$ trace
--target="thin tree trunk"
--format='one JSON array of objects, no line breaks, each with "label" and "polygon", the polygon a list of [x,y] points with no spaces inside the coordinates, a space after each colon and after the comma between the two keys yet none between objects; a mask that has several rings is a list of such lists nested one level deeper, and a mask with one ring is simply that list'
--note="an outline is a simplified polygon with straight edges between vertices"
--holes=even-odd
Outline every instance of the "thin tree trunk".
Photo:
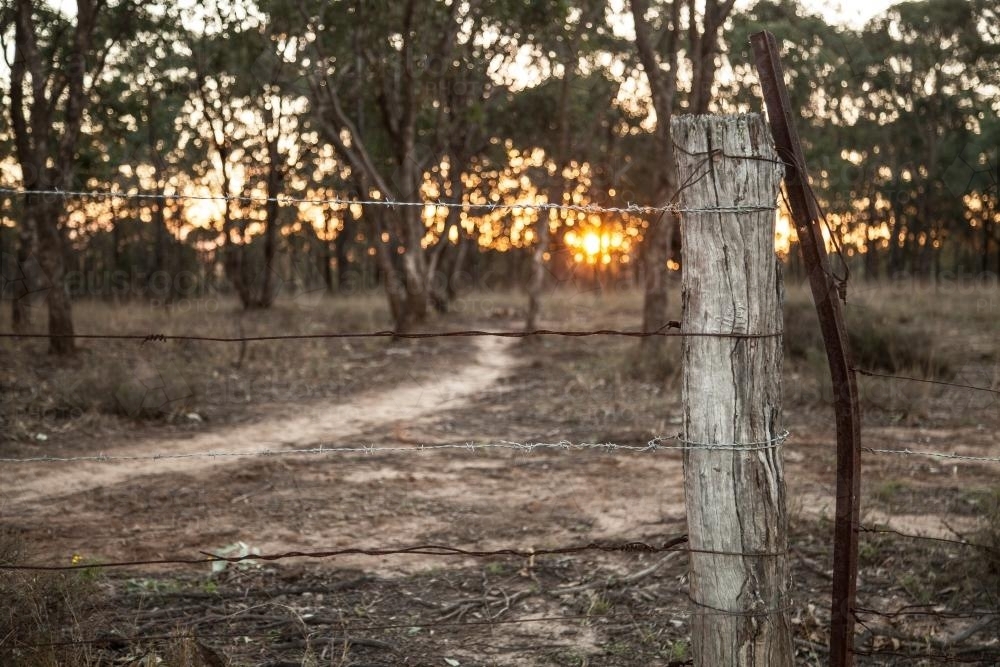
[{"label": "thin tree trunk", "polygon": [[[671,254],[671,242],[674,227],[677,223],[676,216],[664,214],[655,219],[651,220],[644,243],[644,294],[642,331],[654,332],[659,330],[668,323],[668,275],[667,262]],[[648,350],[661,347],[661,339],[654,337],[643,338],[643,347]]]},{"label": "thin tree trunk", "polygon": [[331,233],[330,220],[330,214],[324,215],[324,237],[321,241],[320,264],[321,273],[326,291],[329,295],[334,292],[334,286],[332,266],[333,257],[331,249],[331,239],[329,238]]},{"label": "thin tree trunk", "polygon": [[[154,103],[153,96],[149,93],[146,100],[146,120],[148,124],[147,135],[147,146],[154,171],[153,176],[155,197],[150,202],[152,209],[152,220],[154,228],[154,257],[151,281],[153,286],[157,277],[166,275],[167,271],[167,249],[169,233],[166,226],[165,211],[166,202],[163,196],[165,189],[165,169],[164,160],[160,153],[157,145],[156,126],[153,108]],[[167,276],[166,293],[161,295],[163,304],[172,302],[173,280]]]},{"label": "thin tree trunk", "polygon": [[878,280],[879,274],[878,251],[873,231],[877,218],[877,212],[875,204],[875,192],[870,192],[869,197],[868,213],[866,231],[865,277],[870,280]]},{"label": "thin tree trunk", "polygon": [[[630,4],[635,26],[635,45],[652,92],[652,100],[657,118],[655,138],[659,158],[654,176],[656,187],[655,202],[660,205],[668,203],[675,195],[678,184],[670,126],[676,92],[678,59],[677,55],[680,30],[680,1],[671,3],[668,38],[665,50],[667,58],[667,70],[662,69],[653,34],[646,20],[649,3],[645,0],[631,0]],[[670,255],[670,245],[673,234],[674,217],[664,214],[651,219],[643,241],[644,297],[642,331],[647,332],[659,331],[667,322],[667,260]],[[659,351],[663,339],[656,337],[642,338],[641,346],[644,354],[651,354]]]},{"label": "thin tree trunk", "polygon": [[474,242],[473,238],[464,234],[460,231],[459,239],[456,250],[455,257],[449,275],[447,285],[447,291],[449,300],[454,300],[457,294],[463,275],[469,248]]},{"label": "thin tree trunk", "polygon": [[[690,597],[696,606],[692,622],[692,651],[696,665],[783,667],[794,664],[788,603],[787,532],[785,489],[780,450],[782,349],[780,337],[747,339],[702,336],[683,339],[684,438],[691,445],[684,455],[685,496],[690,547]],[[775,214],[771,211],[736,214],[724,213],[685,214],[684,329],[685,333],[770,334],[781,331],[781,283],[773,247]],[[732,116],[684,116],[672,120],[679,169],[686,179],[704,170],[704,155],[720,147],[726,155],[758,156],[760,160],[723,159],[712,164],[710,172],[681,192],[681,204],[697,208],[774,204],[782,174],[767,126],[758,114]],[[718,448],[698,447],[703,442]],[[754,449],[752,443],[768,443]]]},{"label": "thin tree trunk", "polygon": [[277,243],[279,208],[277,198],[280,193],[283,181],[282,168],[280,162],[281,156],[278,150],[277,137],[268,139],[267,146],[268,158],[266,215],[264,237],[264,261],[260,292],[256,297],[256,307],[267,308],[271,306],[277,295],[277,291],[272,281],[275,267],[273,266]]},{"label": "thin tree trunk", "polygon": [[38,217],[34,219],[38,232],[39,262],[51,286],[47,293],[49,334],[53,336],[49,340],[49,348],[52,353],[62,355],[72,354],[75,350],[74,331],[70,301],[63,284],[65,267],[62,238],[58,226],[58,220],[61,208],[57,199],[54,204],[44,200],[34,199],[32,205]]},{"label": "thin tree trunk", "polygon": [[[35,304],[30,303],[34,290],[40,286],[35,284],[40,276],[36,272],[29,270],[29,265],[36,251],[37,246],[35,233],[31,219],[24,212],[18,225],[18,243],[16,261],[16,267],[22,281],[22,290],[11,295],[12,325],[15,332],[27,331],[31,324],[31,312],[30,307]],[[984,259],[986,254],[984,250]]]},{"label": "thin tree trunk", "polygon": [[334,251],[337,269],[337,289],[343,291],[349,281],[349,273],[350,269],[348,252],[349,246],[356,233],[357,225],[351,208],[347,207],[343,213],[343,226],[334,239]]}]

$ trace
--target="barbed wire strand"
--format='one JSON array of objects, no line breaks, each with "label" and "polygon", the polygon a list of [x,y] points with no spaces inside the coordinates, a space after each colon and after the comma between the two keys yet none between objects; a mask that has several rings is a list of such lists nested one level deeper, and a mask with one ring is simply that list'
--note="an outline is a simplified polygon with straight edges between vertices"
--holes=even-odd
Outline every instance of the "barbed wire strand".
[{"label": "barbed wire strand", "polygon": [[887,618],[896,618],[904,616],[925,616],[957,619],[991,617],[996,616],[1000,617],[1000,610],[975,609],[951,611],[938,611],[932,608],[936,603],[920,605],[906,605],[895,610],[891,611],[880,610],[863,607],[854,607],[852,611],[859,614],[867,614]]},{"label": "barbed wire strand", "polygon": [[[956,654],[917,652],[905,652],[897,650],[869,649],[848,648],[853,655],[869,657],[880,656],[888,656],[912,659],[932,659],[937,664],[972,664],[981,665],[985,664],[981,657],[965,658],[960,657]],[[970,648],[969,652],[978,652],[985,650],[981,648]]]},{"label": "barbed wire strand", "polygon": [[16,196],[46,196],[75,197],[95,199],[118,199],[180,201],[215,201],[248,204],[260,204],[273,203],[289,205],[307,204],[311,205],[405,207],[459,209],[468,211],[479,210],[486,212],[518,209],[528,211],[546,212],[554,210],[587,213],[631,214],[636,215],[672,213],[676,214],[717,212],[724,213],[746,213],[776,211],[777,205],[750,205],[698,208],[684,208],[672,203],[656,206],[627,203],[623,206],[582,205],[519,201],[510,203],[491,202],[487,203],[476,203],[437,201],[399,201],[387,199],[303,198],[288,196],[273,197],[238,195],[197,195],[154,193],[128,193],[109,191],[83,190],[29,190],[14,188],[0,188],[0,194]]},{"label": "barbed wire strand", "polygon": [[996,463],[1000,462],[1000,457],[965,455],[950,453],[905,449],[879,449],[867,447],[862,447],[863,451],[874,454],[887,455],[905,455],[975,462],[992,462]]},{"label": "barbed wire strand", "polygon": [[887,374],[859,368],[851,367],[853,371],[864,376],[888,379],[910,381],[931,384],[991,393],[1000,395],[1000,390],[989,387],[985,387],[951,382],[929,378],[922,378],[910,376]]},{"label": "barbed wire strand", "polygon": [[[529,454],[539,450],[620,452],[647,453],[659,450],[691,450],[749,452],[772,449],[782,446],[789,436],[789,432],[785,430],[769,440],[757,442],[733,443],[710,443],[685,440],[680,435],[655,437],[644,445],[626,445],[611,443],[573,443],[568,441],[550,442],[514,442],[421,444],[412,446],[323,446],[293,449],[270,449],[187,452],[183,453],[121,454],[100,454],[62,457],[50,456],[15,458],[11,457],[0,458],[0,463],[14,464],[39,463],[69,463],[88,462],[107,463],[127,461],[151,461],[204,458],[242,458],[310,455],[339,455],[416,454],[443,450],[475,452],[486,450],[511,450]],[[662,444],[676,441],[676,445]]]},{"label": "barbed wire strand", "polygon": [[878,534],[884,534],[893,535],[909,539],[935,542],[978,549],[997,554],[1000,554],[1000,549],[993,546],[971,542],[963,540],[908,533],[890,528],[878,526],[868,526],[860,524],[858,528],[859,532]]},{"label": "barbed wire strand", "polygon": [[298,550],[268,554],[249,553],[235,556],[228,556],[202,551],[200,558],[182,557],[62,564],[1,563],[0,571],[25,571],[46,572],[91,570],[168,565],[202,565],[215,563],[272,562],[296,558],[329,559],[346,556],[382,557],[400,555],[415,555],[468,558],[511,558],[532,559],[542,556],[577,554],[589,552],[644,554],[671,552],[704,554],[745,558],[776,558],[788,556],[787,550],[778,552],[742,552],[682,547],[689,540],[686,534],[669,539],[659,546],[641,541],[615,543],[590,542],[582,545],[535,549],[503,548],[488,550],[465,549],[447,545],[427,544],[400,548],[380,547],[347,547],[339,549],[303,551]]},{"label": "barbed wire strand", "polygon": [[98,340],[133,340],[143,342],[192,341],[205,342],[236,343],[325,339],[388,338],[397,339],[421,339],[459,337],[529,338],[535,336],[554,336],[575,338],[601,336],[617,336],[638,338],[657,337],[707,337],[745,339],[774,338],[783,336],[783,332],[761,333],[721,332],[687,332],[666,330],[680,328],[680,323],[672,322],[658,330],[649,332],[607,329],[587,330],[567,330],[537,329],[529,331],[505,331],[463,330],[443,332],[398,332],[390,330],[363,332],[332,332],[308,334],[292,334],[249,336],[213,336],[178,334],[100,334],[88,333],[60,334],[36,333],[0,332],[0,338],[35,339],[62,338]]}]

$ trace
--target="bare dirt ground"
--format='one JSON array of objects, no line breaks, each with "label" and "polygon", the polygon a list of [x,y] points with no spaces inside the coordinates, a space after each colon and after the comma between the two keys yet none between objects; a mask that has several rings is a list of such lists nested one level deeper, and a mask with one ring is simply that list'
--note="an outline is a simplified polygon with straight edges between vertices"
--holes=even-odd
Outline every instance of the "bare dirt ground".
[{"label": "bare dirt ground", "polygon": [[[468,549],[545,549],[598,542],[661,544],[685,532],[681,456],[676,452],[419,450],[419,444],[574,441],[639,445],[681,429],[675,348],[660,361],[636,357],[635,341],[599,339],[516,341],[482,337],[466,347],[449,339],[429,353],[419,345],[382,345],[364,350],[368,383],[287,403],[268,393],[261,403],[217,405],[206,391],[173,415],[123,429],[116,416],[82,420],[78,426],[22,423],[26,438],[3,445],[4,456],[152,455],[359,446],[410,448],[408,452],[200,458],[0,465],[0,525],[24,547],[20,562],[60,564],[172,558],[253,549],[263,553],[443,544]],[[691,608],[686,599],[686,558],[683,554],[587,552],[531,558],[403,555],[302,558],[213,569],[207,564],[76,570],[61,582],[85,598],[74,621],[25,643],[88,640],[79,646],[24,649],[9,654],[24,664],[42,664],[56,650],[73,650],[63,664],[404,665],[685,665]],[[997,464],[910,456],[866,455],[863,511],[862,545],[859,607],[869,611],[857,637],[861,664],[935,664],[946,658],[993,665],[1000,656],[996,552],[959,545],[955,541],[982,543],[996,535]],[[812,357],[791,355],[786,370],[786,478],[789,489],[793,616],[800,662],[821,665],[826,658],[835,458],[829,402]],[[997,403],[934,387],[889,389],[865,379],[866,446],[1000,457]],[[999,384],[989,313],[949,339],[951,378]],[[627,326],[636,311],[634,297],[614,296],[553,315],[565,326]],[[493,320],[458,316],[453,326],[516,327],[510,312],[500,308]],[[279,373],[300,359],[278,355],[258,368],[251,357],[239,371]],[[53,436],[41,442],[29,436],[42,428]],[[187,420],[189,410],[212,420]]]}]

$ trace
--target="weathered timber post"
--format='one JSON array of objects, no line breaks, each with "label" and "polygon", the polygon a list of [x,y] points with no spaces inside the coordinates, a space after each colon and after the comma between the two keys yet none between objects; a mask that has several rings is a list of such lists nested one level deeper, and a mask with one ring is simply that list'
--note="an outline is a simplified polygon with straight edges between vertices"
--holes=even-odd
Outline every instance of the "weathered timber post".
[{"label": "weathered timber post", "polygon": [[692,646],[695,665],[782,667],[794,663],[787,594],[787,527],[781,445],[782,288],[774,248],[775,205],[783,171],[764,120],[758,115],[674,117],[671,126],[681,184],[679,202],[682,209],[707,209],[682,212],[683,264],[683,332],[687,334],[683,347],[683,388],[685,441],[684,474],[690,552],[690,596],[693,604]]}]

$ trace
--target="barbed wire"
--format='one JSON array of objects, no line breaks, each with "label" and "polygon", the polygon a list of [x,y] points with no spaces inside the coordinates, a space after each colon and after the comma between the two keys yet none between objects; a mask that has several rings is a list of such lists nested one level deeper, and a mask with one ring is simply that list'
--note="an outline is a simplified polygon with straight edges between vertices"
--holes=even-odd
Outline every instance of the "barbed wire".
[{"label": "barbed wire", "polygon": [[[459,443],[425,444],[410,446],[325,446],[291,449],[271,449],[187,452],[177,453],[170,452],[146,454],[101,454],[60,457],[52,456],[30,457],[0,457],[0,463],[13,464],[46,463],[75,463],[84,462],[107,463],[130,461],[152,461],[205,458],[239,458],[314,455],[341,455],[416,454],[443,450],[475,452],[487,450],[510,450],[529,454],[539,450],[649,453],[660,450],[690,450],[750,452],[778,448],[789,438],[789,432],[785,430],[769,440],[741,443],[710,443],[685,440],[680,435],[655,437],[643,445],[629,445],[610,443],[574,443],[565,440],[557,442],[519,442],[503,441],[492,443]],[[675,441],[676,445],[662,444]]]},{"label": "barbed wire", "polygon": [[68,564],[0,563],[0,571],[31,571],[42,572],[91,570],[168,565],[203,565],[216,563],[271,562],[296,558],[317,559],[329,559],[346,556],[381,557],[399,555],[414,555],[467,558],[509,558],[534,559],[541,556],[568,555],[590,552],[633,554],[647,554],[671,552],[704,554],[745,558],[776,558],[788,556],[788,550],[773,552],[743,552],[683,547],[688,541],[688,535],[680,535],[668,539],[658,545],[642,541],[611,543],[590,542],[582,545],[542,548],[517,548],[507,547],[487,550],[469,549],[446,545],[426,544],[407,547],[347,547],[336,549],[303,551],[299,550],[266,554],[250,553],[233,556],[226,556],[199,550],[200,557],[173,557],[122,561],[86,562],[72,562]]},{"label": "barbed wire", "polygon": [[859,368],[851,367],[853,371],[864,376],[888,379],[909,381],[946,386],[977,391],[981,391],[1000,395],[1000,390],[989,387],[985,387],[951,382],[929,378],[922,378],[910,376],[887,374]]},{"label": "barbed wire", "polygon": [[695,208],[685,208],[673,203],[657,206],[628,203],[622,206],[603,206],[591,204],[584,205],[518,201],[510,203],[493,202],[477,203],[439,201],[399,201],[388,198],[382,199],[309,198],[286,196],[275,197],[239,195],[199,195],[156,193],[127,193],[111,191],[81,190],[30,190],[15,188],[0,188],[0,193],[15,196],[42,196],[76,197],[95,199],[119,199],[181,201],[209,201],[232,202],[244,204],[262,204],[271,203],[290,205],[367,206],[459,209],[467,211],[480,210],[487,213],[499,210],[552,211],[565,211],[581,213],[630,214],[635,215],[701,213],[747,213],[775,211],[779,208],[774,204]]},{"label": "barbed wire", "polygon": [[133,340],[143,342],[190,341],[232,343],[329,339],[387,338],[394,339],[423,339],[457,337],[473,337],[526,338],[541,336],[572,337],[617,336],[637,338],[658,337],[705,337],[749,339],[782,337],[783,332],[759,333],[724,332],[679,332],[680,323],[672,321],[657,330],[648,332],[610,329],[584,330],[568,330],[536,329],[529,331],[505,331],[465,330],[438,332],[398,332],[390,330],[363,332],[331,332],[308,334],[293,334],[246,336],[214,336],[179,334],[105,334],[83,333],[65,334],[0,332],[0,338],[31,339],[48,339]]},{"label": "barbed wire", "polygon": [[928,604],[907,605],[891,611],[879,610],[857,606],[852,609],[854,613],[879,616],[885,618],[896,618],[904,616],[927,616],[939,618],[961,619],[1000,616],[1000,610],[975,609],[952,611],[931,609],[936,603]]},{"label": "barbed wire", "polygon": [[[873,649],[869,650],[865,649],[849,648],[852,654],[859,656],[869,657],[880,656],[890,656],[900,658],[915,659],[934,660],[936,664],[972,664],[981,665],[985,664],[980,657],[963,658],[958,655],[938,652],[934,653],[930,652],[904,652],[899,650]],[[971,652],[981,651],[981,648],[970,649]]]},{"label": "barbed wire", "polygon": [[932,458],[957,460],[977,462],[1000,462],[1000,457],[964,455],[940,452],[904,449],[879,449],[868,447],[862,447],[863,451],[874,454],[919,456]]},{"label": "barbed wire", "polygon": [[978,549],[997,554],[1000,554],[1000,550],[996,547],[962,540],[909,533],[890,528],[878,526],[867,526],[863,524],[858,524],[858,531],[865,533],[894,535],[908,539],[929,541]]}]

